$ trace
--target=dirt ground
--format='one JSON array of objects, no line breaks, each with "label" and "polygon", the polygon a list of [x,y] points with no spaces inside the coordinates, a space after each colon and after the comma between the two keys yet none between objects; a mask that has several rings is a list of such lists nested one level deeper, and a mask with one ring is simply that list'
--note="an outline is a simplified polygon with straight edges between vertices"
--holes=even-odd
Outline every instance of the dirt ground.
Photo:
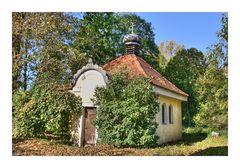
[{"label": "dirt ground", "polygon": [[13,143],[13,148],[12,152],[13,156],[31,156],[29,155],[38,156],[119,156],[133,154],[134,156],[134,152],[133,149],[121,149],[115,148],[111,146],[106,145],[102,145],[94,147],[95,146],[90,146],[79,148],[79,147],[61,144],[52,143],[45,140],[39,139],[27,139],[29,140],[25,140]]},{"label": "dirt ground", "polygon": [[210,156],[208,155],[227,156],[228,153],[227,137],[206,137],[201,139],[200,138],[196,139],[191,138],[191,140],[183,140],[179,142],[170,144],[162,145],[158,147],[152,148],[115,148],[111,146],[105,145],[99,145],[95,147],[91,146],[80,148],[75,146],[64,144],[58,143],[55,141],[51,141],[44,139],[39,139],[35,138],[24,140],[13,140],[12,151],[12,156],[172,156],[170,155],[178,156],[201,155]]}]

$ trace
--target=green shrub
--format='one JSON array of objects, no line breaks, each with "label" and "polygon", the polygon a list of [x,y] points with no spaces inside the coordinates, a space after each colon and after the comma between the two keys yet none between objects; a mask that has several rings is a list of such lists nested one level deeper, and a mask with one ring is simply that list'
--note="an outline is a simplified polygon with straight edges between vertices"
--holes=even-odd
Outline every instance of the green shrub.
[{"label": "green shrub", "polygon": [[183,133],[190,134],[199,134],[205,132],[203,128],[197,127],[188,127],[183,129]]},{"label": "green shrub", "polygon": [[98,107],[98,115],[95,124],[98,129],[98,143],[105,143],[113,145],[119,147],[148,147],[156,145],[157,138],[155,134],[156,129],[157,125],[154,120],[156,114],[158,110],[158,105],[155,98],[153,91],[148,79],[141,77],[136,77],[130,80],[127,73],[119,73],[113,75],[111,79],[105,88],[96,88],[96,103]]},{"label": "green shrub", "polygon": [[38,136],[42,136],[46,133],[50,133],[59,137],[64,138],[69,137],[70,129],[71,115],[74,115],[74,113],[81,113],[81,101],[76,96],[71,93],[67,91],[58,91],[54,85],[45,85],[35,86],[29,91],[22,92],[18,92],[13,95],[13,137],[20,138],[34,137]]},{"label": "green shrub", "polygon": [[213,63],[211,63],[206,70],[206,71],[203,76],[202,76],[198,79],[196,83],[198,95],[199,105],[200,105],[199,112],[195,115],[194,120],[194,121],[198,127],[207,127],[212,130],[215,131],[227,131],[228,127],[228,80],[225,74],[225,73],[224,69],[219,68],[217,64]]},{"label": "green shrub", "polygon": [[[36,111],[36,101],[30,98],[29,97],[29,101],[26,101],[26,95],[30,93],[27,92],[25,92],[20,93],[15,93],[19,95],[15,96],[13,96],[15,101],[13,103],[13,137],[19,138],[19,137],[23,138],[28,137],[39,136],[44,129],[43,125],[44,122]],[[17,97],[20,99],[15,99]]]}]

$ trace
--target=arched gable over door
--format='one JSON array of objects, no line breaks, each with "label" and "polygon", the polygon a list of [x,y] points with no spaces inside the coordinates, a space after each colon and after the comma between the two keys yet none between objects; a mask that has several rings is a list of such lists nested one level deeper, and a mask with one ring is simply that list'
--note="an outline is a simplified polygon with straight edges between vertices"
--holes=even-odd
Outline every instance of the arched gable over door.
[{"label": "arched gable over door", "polygon": [[98,87],[103,87],[105,86],[107,81],[108,81],[108,76],[106,72],[100,67],[98,65],[94,65],[92,64],[94,63],[90,62],[76,73],[74,76],[73,82],[72,83],[73,85],[72,92],[77,95],[81,97],[82,101],[82,106],[85,107],[95,107],[94,102],[93,104],[92,99],[94,99],[95,88]]}]

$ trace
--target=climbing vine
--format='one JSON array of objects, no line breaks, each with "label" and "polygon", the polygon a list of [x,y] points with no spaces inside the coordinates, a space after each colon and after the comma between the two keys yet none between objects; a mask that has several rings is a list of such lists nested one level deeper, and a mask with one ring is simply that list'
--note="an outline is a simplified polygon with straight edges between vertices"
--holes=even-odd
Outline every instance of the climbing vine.
[{"label": "climbing vine", "polygon": [[22,91],[16,92],[13,96],[13,137],[24,138],[31,137],[44,136],[45,134],[49,134],[53,135],[62,139],[69,139],[71,128],[71,124],[74,123],[74,115],[80,114],[81,110],[81,103],[80,99],[73,94],[67,91],[60,91],[57,89],[57,85],[49,84],[45,84],[34,86],[30,91]]},{"label": "climbing vine", "polygon": [[141,77],[135,77],[129,80],[126,72],[122,73],[114,74],[109,82],[105,88],[96,88],[96,103],[98,107],[98,116],[95,122],[98,129],[98,143],[105,143],[113,145],[119,147],[144,147],[155,146],[157,138],[155,134],[156,128],[157,126],[154,120],[157,112],[158,106],[151,86],[149,83],[148,79]]}]

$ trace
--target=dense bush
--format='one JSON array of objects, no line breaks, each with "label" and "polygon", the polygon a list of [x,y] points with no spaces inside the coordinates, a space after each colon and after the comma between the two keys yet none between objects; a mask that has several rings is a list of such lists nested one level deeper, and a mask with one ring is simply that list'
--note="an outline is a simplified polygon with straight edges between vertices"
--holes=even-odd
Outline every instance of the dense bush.
[{"label": "dense bush", "polygon": [[227,131],[228,127],[228,81],[223,69],[222,68],[218,68],[217,65],[209,65],[204,75],[198,79],[196,85],[197,83],[198,98],[200,103],[200,107],[199,112],[194,118],[194,120],[197,126],[203,127],[207,127],[210,129],[214,130],[223,131],[223,130]]},{"label": "dense bush", "polygon": [[55,135],[61,138],[65,138],[69,136],[70,130],[69,128],[72,117],[75,113],[81,113],[81,103],[80,99],[75,96],[67,91],[59,91],[52,85],[49,86],[46,84],[33,87],[30,91],[24,91],[16,92],[13,96],[13,137],[22,138],[31,137],[42,136],[46,133],[51,133],[49,134]]},{"label": "dense bush", "polygon": [[96,103],[98,106],[98,116],[95,122],[98,129],[98,142],[110,144],[119,147],[125,147],[129,146],[134,147],[147,147],[155,145],[157,138],[155,134],[156,128],[157,126],[154,120],[157,112],[158,106],[151,86],[146,78],[140,77],[136,77],[130,80],[128,78],[128,73],[117,73],[119,74],[114,74],[108,84],[105,88],[96,88]]},{"label": "dense bush", "polygon": [[40,135],[44,128],[43,127],[43,121],[39,115],[41,114],[36,111],[37,103],[35,99],[32,99],[29,91],[18,91],[20,92],[16,92],[13,96],[13,137],[22,138],[27,137],[31,137]]}]

